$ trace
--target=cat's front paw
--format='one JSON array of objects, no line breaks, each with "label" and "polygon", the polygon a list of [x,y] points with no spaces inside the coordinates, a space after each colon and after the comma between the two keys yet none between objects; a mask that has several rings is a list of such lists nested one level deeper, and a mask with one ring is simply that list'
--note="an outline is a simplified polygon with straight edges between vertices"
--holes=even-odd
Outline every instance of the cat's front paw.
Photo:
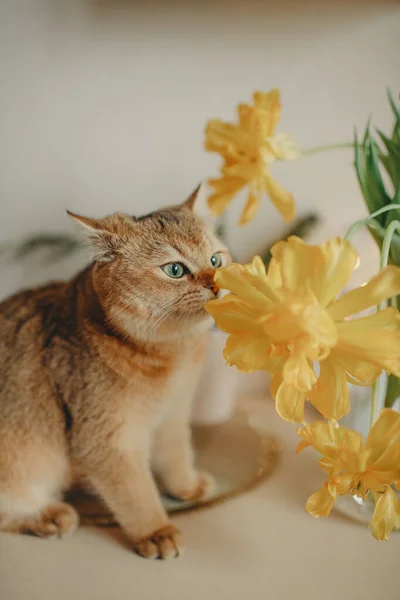
[{"label": "cat's front paw", "polygon": [[141,539],[134,543],[134,549],[142,557],[154,559],[165,559],[178,557],[184,552],[184,545],[182,536],[179,530],[174,525],[170,524],[158,530],[146,537]]},{"label": "cat's front paw", "polygon": [[198,471],[196,484],[189,489],[185,490],[183,489],[174,494],[175,498],[185,501],[195,501],[200,502],[208,500],[212,495],[215,488],[215,481],[213,477],[209,474],[205,472]]}]

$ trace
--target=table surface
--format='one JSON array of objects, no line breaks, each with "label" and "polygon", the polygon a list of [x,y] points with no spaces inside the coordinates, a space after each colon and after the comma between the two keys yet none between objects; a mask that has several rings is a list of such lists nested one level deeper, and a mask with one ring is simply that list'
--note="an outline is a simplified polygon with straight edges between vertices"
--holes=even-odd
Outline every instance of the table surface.
[{"label": "table surface", "polygon": [[309,449],[295,456],[297,438],[294,427],[281,421],[277,416],[271,401],[260,397],[253,397],[250,402],[268,429],[276,433],[284,443],[284,450],[280,464],[273,474],[256,489],[220,505],[173,517],[186,536],[187,551],[180,559],[169,561],[147,561],[133,554],[118,531],[81,527],[72,537],[59,541],[46,541],[24,536],[0,534],[0,600],[194,600],[208,598],[303,600],[397,600],[400,596],[400,533],[394,532],[388,543],[380,543],[373,539],[366,527],[335,513],[328,519],[315,520],[305,513],[304,504],[309,494],[318,488],[323,476],[316,466],[316,455]]}]

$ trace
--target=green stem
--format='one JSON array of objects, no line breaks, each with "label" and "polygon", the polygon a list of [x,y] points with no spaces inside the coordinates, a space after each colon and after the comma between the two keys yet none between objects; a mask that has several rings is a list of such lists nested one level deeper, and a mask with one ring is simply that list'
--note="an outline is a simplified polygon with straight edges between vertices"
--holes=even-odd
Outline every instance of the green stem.
[{"label": "green stem", "polygon": [[370,214],[369,216],[354,223],[349,229],[343,238],[350,241],[353,236],[359,228],[369,224],[369,221],[373,219],[377,216],[383,213],[388,212],[392,210],[400,209],[400,204],[394,204],[387,205]]},{"label": "green stem", "polygon": [[300,151],[302,156],[307,156],[327,151],[339,149],[354,148],[354,142],[347,142],[345,143],[338,143],[326,145],[319,146],[304,150]]},{"label": "green stem", "polygon": [[[400,221],[396,220],[390,223],[385,232],[382,245],[380,263],[380,270],[387,266],[388,262],[391,244],[395,231],[400,231]],[[370,430],[376,421],[378,416],[380,384],[380,377],[378,377],[372,386],[371,412],[370,413]],[[385,306],[386,302],[383,301],[377,305],[377,312],[381,311]]]},{"label": "green stem", "polygon": [[[387,228],[385,232],[382,245],[380,265],[381,269],[387,266],[389,257],[391,243],[393,238],[394,233],[400,229],[400,220],[395,220],[390,223]],[[392,207],[396,206],[400,207],[400,205],[394,205],[393,203]]]}]

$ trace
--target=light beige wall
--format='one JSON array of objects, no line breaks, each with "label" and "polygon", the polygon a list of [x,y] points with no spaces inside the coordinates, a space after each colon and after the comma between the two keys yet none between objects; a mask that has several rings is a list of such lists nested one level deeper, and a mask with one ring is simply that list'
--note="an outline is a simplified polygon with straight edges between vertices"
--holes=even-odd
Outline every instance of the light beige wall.
[{"label": "light beige wall", "polygon": [[[65,207],[97,216],[117,209],[138,214],[162,204],[181,201],[202,178],[215,175],[218,159],[202,150],[204,124],[211,117],[232,118],[235,103],[247,100],[255,88],[266,90],[277,85],[282,89],[284,108],[281,130],[290,132],[304,148],[332,141],[351,140],[354,123],[362,128],[370,112],[383,128],[390,122],[384,87],[400,92],[400,4],[383,0],[244,1],[234,0],[133,2],[68,0],[0,0],[0,241],[41,229],[69,230],[70,226],[64,214]],[[344,151],[275,166],[273,172],[296,196],[300,212],[317,206],[332,230],[341,233],[347,224],[364,210],[351,165],[351,152]],[[232,241],[242,257],[250,255],[272,235],[280,235],[282,222],[267,200],[258,220],[239,232],[232,228]],[[70,272],[76,266],[66,265],[38,271],[34,265],[14,267],[1,264],[0,295],[39,279]],[[229,218],[235,221],[240,208],[240,199]]]}]

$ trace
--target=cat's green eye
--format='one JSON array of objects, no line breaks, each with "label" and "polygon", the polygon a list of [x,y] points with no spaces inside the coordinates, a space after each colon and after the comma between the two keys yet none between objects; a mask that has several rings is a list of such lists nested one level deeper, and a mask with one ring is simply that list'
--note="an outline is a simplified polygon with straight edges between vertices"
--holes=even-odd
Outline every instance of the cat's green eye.
[{"label": "cat's green eye", "polygon": [[211,264],[214,268],[218,268],[221,267],[222,263],[222,259],[220,253],[217,253],[213,254],[210,260]]},{"label": "cat's green eye", "polygon": [[182,263],[170,263],[161,267],[161,268],[169,277],[177,279],[181,278],[188,271]]}]

